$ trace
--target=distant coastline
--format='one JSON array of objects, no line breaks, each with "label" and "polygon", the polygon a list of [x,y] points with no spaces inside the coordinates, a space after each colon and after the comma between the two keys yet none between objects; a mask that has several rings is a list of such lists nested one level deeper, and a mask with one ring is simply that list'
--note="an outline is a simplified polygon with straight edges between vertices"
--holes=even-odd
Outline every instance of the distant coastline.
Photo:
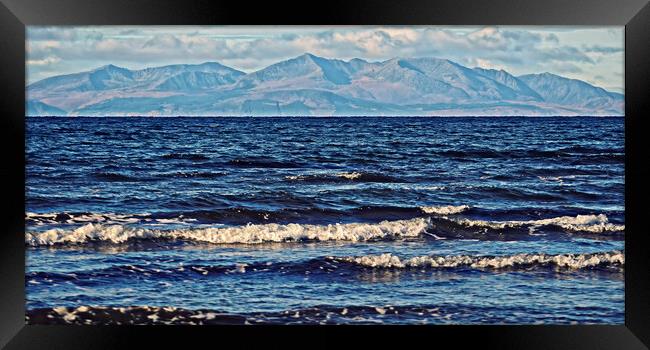
[{"label": "distant coastline", "polygon": [[358,115],[354,116],[336,115],[26,115],[27,118],[123,118],[165,118],[169,119],[178,118],[194,118],[217,119],[239,118],[243,119],[248,118],[263,118],[267,119],[278,118],[304,118],[323,119],[327,118],[332,119],[348,119],[381,118],[435,118],[446,119],[457,118],[461,119],[466,118],[487,119],[510,118],[514,119],[531,118],[547,119],[562,118],[625,118],[625,115],[576,115],[568,116],[546,115],[518,115],[508,116],[498,115],[492,116],[478,115],[468,115],[464,116],[454,115]]},{"label": "distant coastline", "polygon": [[180,64],[135,70],[109,65],[89,71],[43,79],[27,86],[26,114],[30,116],[182,116],[295,116],[537,116],[624,116],[624,95],[577,80],[547,73],[514,76],[504,70],[469,68],[449,60],[436,58],[395,58],[380,62],[370,62],[360,59],[345,61],[304,54],[295,58],[276,63],[255,72],[247,73],[213,62],[194,65]]}]

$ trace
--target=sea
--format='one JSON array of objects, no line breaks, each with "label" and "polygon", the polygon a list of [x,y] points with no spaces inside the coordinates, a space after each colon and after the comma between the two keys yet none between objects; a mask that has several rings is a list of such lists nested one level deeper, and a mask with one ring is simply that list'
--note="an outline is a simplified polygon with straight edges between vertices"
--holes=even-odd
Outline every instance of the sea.
[{"label": "sea", "polygon": [[34,324],[567,324],[624,324],[625,207],[624,202],[624,117],[80,117],[26,117],[25,242],[26,323]]}]

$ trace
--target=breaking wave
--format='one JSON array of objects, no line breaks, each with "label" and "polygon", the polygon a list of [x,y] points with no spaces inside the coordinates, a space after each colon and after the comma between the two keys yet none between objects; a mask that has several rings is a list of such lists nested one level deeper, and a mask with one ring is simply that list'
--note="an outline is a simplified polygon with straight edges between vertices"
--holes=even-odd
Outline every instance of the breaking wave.
[{"label": "breaking wave", "polygon": [[603,267],[623,267],[625,259],[624,254],[621,250],[612,252],[583,254],[559,254],[555,255],[539,254],[521,254],[505,256],[471,256],[467,255],[449,256],[421,256],[409,258],[403,258],[390,254],[372,255],[356,257],[328,257],[329,260],[354,264],[360,266],[372,268],[400,269],[407,268],[453,268],[464,267],[480,269],[493,269],[539,267],[545,266],[572,269],[583,269]]},{"label": "breaking wave", "polygon": [[183,240],[219,244],[256,244],[270,242],[327,241],[366,241],[415,237],[423,233],[431,221],[425,218],[416,218],[409,220],[383,221],[375,224],[359,223],[321,225],[293,224],[282,225],[278,224],[265,224],[228,227],[219,227],[165,230],[152,229],[139,227],[131,227],[123,225],[106,225],[90,223],[72,230],[67,230],[56,228],[41,232],[27,232],[25,240],[28,246],[45,246],[61,244],[82,244],[92,242],[122,243],[132,240],[162,239],[173,240]]},{"label": "breaking wave", "polygon": [[553,255],[532,253],[501,256],[458,255],[454,256],[420,256],[404,258],[388,253],[377,255],[355,256],[334,256],[320,257],[306,260],[286,261],[247,262],[219,265],[191,265],[143,264],[113,265],[105,268],[63,272],[32,271],[25,275],[27,284],[39,284],[54,285],[61,282],[83,283],[87,286],[94,283],[100,283],[117,278],[136,279],[176,280],[200,277],[214,277],[243,274],[275,274],[286,275],[291,274],[323,277],[346,278],[369,272],[366,268],[379,269],[415,269],[415,272],[430,269],[456,270],[454,269],[499,270],[541,269],[548,268],[571,270],[594,270],[606,272],[620,272],[624,267],[625,259],[623,251],[574,254],[559,254]]},{"label": "breaking wave", "polygon": [[495,221],[475,220],[463,218],[464,219],[450,219],[466,227],[473,227],[475,226],[496,229],[514,228],[526,226],[533,228],[544,226],[556,226],[568,231],[575,232],[601,233],[608,232],[621,232],[625,231],[625,225],[610,223],[606,215],[601,214],[597,215],[578,215],[574,217],[566,216],[538,220],[518,221]]},{"label": "breaking wave", "polygon": [[423,212],[430,214],[449,215],[454,214],[458,214],[465,211],[469,209],[470,207],[466,205],[462,205],[458,206],[424,206],[420,208]]},{"label": "breaking wave", "polygon": [[[516,221],[490,221],[448,216],[462,213],[470,208],[463,206],[424,207],[417,209],[421,212],[441,216],[421,217],[407,208],[401,215],[412,216],[406,219],[400,218],[369,223],[364,222],[320,224],[304,223],[252,223],[230,226],[194,225],[205,220],[205,213],[190,213],[186,216],[153,217],[149,214],[135,214],[129,215],[86,213],[26,214],[27,221],[39,225],[55,225],[55,228],[38,230],[26,233],[25,240],[27,246],[48,246],[66,244],[82,244],[94,242],[123,243],[133,240],[175,240],[219,244],[250,244],[315,241],[349,241],[353,242],[402,239],[426,235],[438,239],[442,237],[460,237],[464,234],[476,238],[476,234],[488,238],[487,233],[520,234],[527,228],[529,235],[543,227],[556,227],[568,233],[585,234],[601,234],[610,233],[616,235],[624,232],[626,225],[610,223],[606,215],[590,215],[564,216],[538,220]],[[251,212],[244,219],[262,218],[256,221],[272,219],[268,213]],[[301,213],[282,213],[287,218],[301,219]],[[83,226],[60,228],[57,224],[83,224]],[[228,221],[228,216],[222,213],[217,218]],[[341,213],[331,213],[336,219]],[[235,212],[227,215],[239,215],[243,213]],[[174,227],[160,227],[170,224]],[[383,219],[388,217],[384,212]]]}]

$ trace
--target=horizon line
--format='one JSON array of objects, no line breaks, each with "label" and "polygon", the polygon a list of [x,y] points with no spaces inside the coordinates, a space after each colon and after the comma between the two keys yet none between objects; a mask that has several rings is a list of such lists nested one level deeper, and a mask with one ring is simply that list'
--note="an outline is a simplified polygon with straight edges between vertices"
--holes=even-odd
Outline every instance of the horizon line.
[{"label": "horizon line", "polygon": [[34,118],[623,118],[627,115],[621,115],[25,115],[25,117]]}]

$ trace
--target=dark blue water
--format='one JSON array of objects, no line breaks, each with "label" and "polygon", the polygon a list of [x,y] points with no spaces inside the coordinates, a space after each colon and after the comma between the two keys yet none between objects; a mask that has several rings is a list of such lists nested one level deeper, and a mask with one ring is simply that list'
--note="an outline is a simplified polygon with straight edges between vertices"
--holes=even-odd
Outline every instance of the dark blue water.
[{"label": "dark blue water", "polygon": [[[151,312],[150,322],[182,318],[182,311],[203,322],[238,319],[244,322],[321,323],[624,323],[624,118],[27,118],[26,240],[27,254],[27,305],[32,323],[46,322],[45,311],[62,316],[51,308],[88,306],[130,314]],[[116,310],[124,306],[180,308],[163,315],[150,309]],[[68,320],[93,319],[77,310]]]}]

